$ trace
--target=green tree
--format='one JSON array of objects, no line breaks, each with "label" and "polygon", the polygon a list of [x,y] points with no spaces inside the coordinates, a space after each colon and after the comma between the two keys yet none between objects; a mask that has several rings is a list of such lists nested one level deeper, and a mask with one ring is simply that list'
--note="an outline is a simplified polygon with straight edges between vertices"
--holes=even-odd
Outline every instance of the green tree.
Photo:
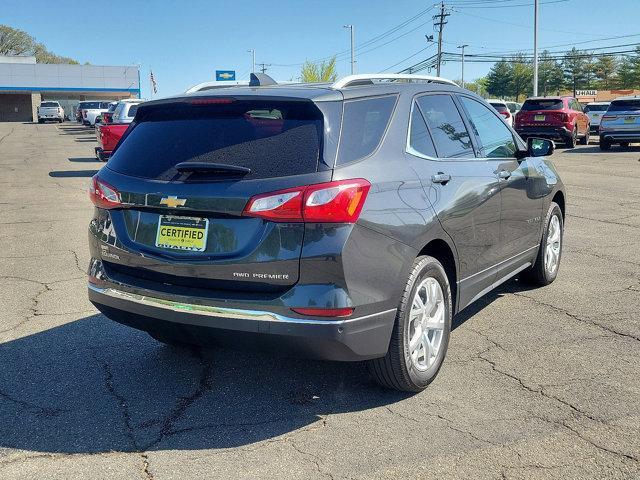
[{"label": "green tree", "polygon": [[593,64],[593,72],[596,82],[595,84],[596,88],[607,90],[613,88],[616,82],[616,73],[618,66],[618,62],[615,56],[600,56]]},{"label": "green tree", "polygon": [[486,77],[486,90],[488,94],[500,98],[504,98],[511,94],[512,83],[511,80],[511,69],[508,62],[504,59],[502,59],[494,64]]},{"label": "green tree", "polygon": [[633,88],[640,87],[640,47],[636,47],[635,51],[633,55],[626,56],[620,61],[617,73],[617,85],[621,88]]},{"label": "green tree", "polygon": [[554,93],[559,94],[565,82],[564,76],[564,72],[561,65],[556,60],[551,57],[549,52],[546,50],[541,53],[539,60],[539,75],[538,82],[539,90],[543,96]]},{"label": "green tree", "polygon": [[67,57],[59,56],[47,50],[43,44],[38,42],[30,35],[27,32],[4,25],[0,25],[0,54],[5,55],[35,55],[37,63],[61,63],[78,64],[76,60]]},{"label": "green tree", "polygon": [[530,62],[526,60],[524,54],[520,53],[513,56],[509,61],[510,77],[510,94],[518,101],[521,94],[527,95],[532,89],[533,70]]},{"label": "green tree", "polygon": [[486,97],[488,93],[486,87],[486,77],[482,77],[477,79],[470,82],[465,82],[465,88],[483,97]]},{"label": "green tree", "polygon": [[565,54],[562,61],[562,65],[567,86],[573,89],[573,95],[575,96],[578,89],[588,86],[592,76],[591,59],[591,55],[583,51],[577,50],[574,46],[570,51]]},{"label": "green tree", "polygon": [[310,83],[325,82],[333,82],[337,80],[336,63],[336,58],[335,56],[328,60],[318,63],[311,62],[307,60],[303,65],[301,71],[301,76],[302,82]]}]

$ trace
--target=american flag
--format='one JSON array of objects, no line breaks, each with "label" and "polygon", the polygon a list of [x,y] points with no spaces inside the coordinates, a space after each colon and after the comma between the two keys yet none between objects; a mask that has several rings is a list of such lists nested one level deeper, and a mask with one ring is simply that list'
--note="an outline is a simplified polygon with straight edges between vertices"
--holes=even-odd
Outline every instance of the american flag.
[{"label": "american flag", "polygon": [[157,85],[152,71],[150,71],[150,79],[154,95],[155,94],[157,93]]}]

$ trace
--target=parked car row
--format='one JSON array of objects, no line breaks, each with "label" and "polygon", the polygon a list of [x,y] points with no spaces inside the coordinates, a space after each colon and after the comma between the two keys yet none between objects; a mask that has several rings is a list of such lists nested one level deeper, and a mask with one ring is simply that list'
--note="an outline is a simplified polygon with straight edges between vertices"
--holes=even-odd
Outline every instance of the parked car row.
[{"label": "parked car row", "polygon": [[550,97],[533,97],[526,100],[520,109],[514,114],[508,102],[496,99],[487,100],[495,110],[503,116],[507,124],[514,127],[518,134],[524,139],[535,137],[547,138],[562,143],[569,148],[575,147],[576,143],[587,145],[591,134],[599,134],[600,150],[609,150],[614,143],[626,147],[633,142],[640,142],[640,96],[620,97],[611,102],[591,102],[583,107],[573,96],[552,96]]}]

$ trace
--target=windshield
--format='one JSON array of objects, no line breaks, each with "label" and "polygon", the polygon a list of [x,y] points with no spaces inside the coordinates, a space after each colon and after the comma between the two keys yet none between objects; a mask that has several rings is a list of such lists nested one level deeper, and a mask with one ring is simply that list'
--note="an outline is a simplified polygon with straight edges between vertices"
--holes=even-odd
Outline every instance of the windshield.
[{"label": "windshield", "polygon": [[311,173],[316,171],[321,152],[323,121],[323,115],[312,102],[290,101],[238,101],[230,100],[229,104],[201,104],[191,105],[177,103],[147,108],[137,124],[124,139],[109,161],[109,168],[127,175],[164,180],[176,180],[180,175],[174,166],[185,161],[222,164],[246,167],[252,170],[245,178],[262,178]]},{"label": "windshield", "polygon": [[599,105],[586,105],[584,109],[585,113],[592,112],[604,112],[608,110],[609,104],[603,104]]},{"label": "windshield", "polygon": [[640,97],[636,100],[621,100],[612,102],[608,109],[609,112],[640,112]]},{"label": "windshield", "polygon": [[540,99],[538,100],[526,100],[523,105],[521,110],[524,111],[547,110],[563,110],[563,101],[560,99]]}]

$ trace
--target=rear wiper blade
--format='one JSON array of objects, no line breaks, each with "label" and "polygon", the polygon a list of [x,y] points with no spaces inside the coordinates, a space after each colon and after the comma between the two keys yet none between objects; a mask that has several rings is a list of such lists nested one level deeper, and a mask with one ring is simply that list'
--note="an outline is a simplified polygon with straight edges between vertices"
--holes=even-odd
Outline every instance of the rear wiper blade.
[{"label": "rear wiper blade", "polygon": [[228,173],[240,175],[246,175],[251,173],[251,169],[246,167],[238,166],[234,165],[195,161],[193,162],[182,162],[174,166],[180,172],[215,172]]}]

